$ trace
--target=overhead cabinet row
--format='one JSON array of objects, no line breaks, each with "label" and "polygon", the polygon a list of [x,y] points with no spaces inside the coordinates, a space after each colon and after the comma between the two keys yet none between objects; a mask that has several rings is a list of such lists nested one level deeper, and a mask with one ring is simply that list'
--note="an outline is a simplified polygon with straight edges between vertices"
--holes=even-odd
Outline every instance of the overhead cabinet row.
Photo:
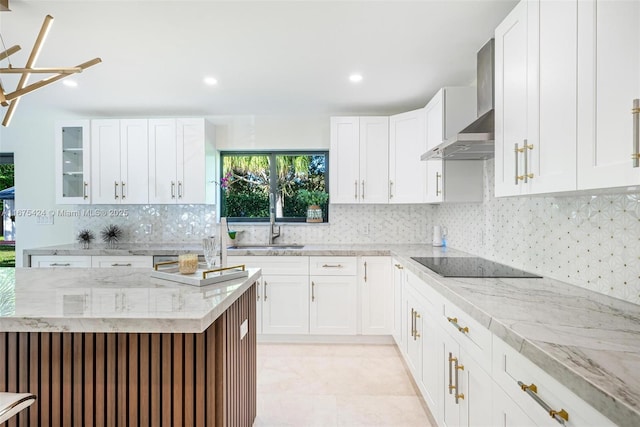
[{"label": "overhead cabinet row", "polygon": [[56,124],[56,203],[63,204],[194,204],[215,203],[215,149],[205,130],[205,120],[200,118],[180,119],[116,119],[65,121]]},{"label": "overhead cabinet row", "polygon": [[640,92],[640,2],[632,1],[575,0],[558,2],[522,0],[497,28],[495,34],[496,60],[496,111],[495,120],[496,170],[496,196],[507,196],[633,186],[640,185],[638,116]]}]

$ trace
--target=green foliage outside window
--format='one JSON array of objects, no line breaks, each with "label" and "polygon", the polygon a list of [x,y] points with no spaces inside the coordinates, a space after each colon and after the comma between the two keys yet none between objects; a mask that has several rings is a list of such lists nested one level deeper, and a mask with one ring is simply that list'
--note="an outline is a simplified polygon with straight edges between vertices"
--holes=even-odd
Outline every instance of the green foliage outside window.
[{"label": "green foliage outside window", "polygon": [[326,192],[326,153],[222,153],[222,176],[220,181],[222,190],[222,215],[231,218],[251,218],[257,220],[265,220],[269,218],[269,193],[275,193],[276,217],[292,220],[305,218],[308,205],[297,196],[301,190],[318,191]]}]

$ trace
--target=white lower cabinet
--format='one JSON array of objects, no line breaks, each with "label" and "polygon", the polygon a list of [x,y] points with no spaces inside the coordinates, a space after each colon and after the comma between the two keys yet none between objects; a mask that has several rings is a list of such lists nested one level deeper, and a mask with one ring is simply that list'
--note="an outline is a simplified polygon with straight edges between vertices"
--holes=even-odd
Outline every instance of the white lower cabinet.
[{"label": "white lower cabinet", "polygon": [[309,289],[308,276],[264,275],[263,280],[262,319],[262,334],[309,334]]},{"label": "white lower cabinet", "polygon": [[492,426],[492,384],[491,377],[459,344],[456,338],[445,331],[442,336],[444,361],[445,385],[442,389],[444,393],[442,419],[444,426]]},{"label": "white lower cabinet", "polygon": [[137,256],[91,256],[91,267],[96,268],[126,267],[141,268],[153,267],[153,256]]},{"label": "white lower cabinet", "polygon": [[30,266],[35,268],[44,267],[91,268],[131,267],[138,268],[149,268],[153,267],[153,257],[149,256],[99,256],[71,255],[67,256],[61,255],[50,255],[46,256],[30,256]]},{"label": "white lower cabinet", "polygon": [[403,348],[403,312],[402,307],[403,303],[402,298],[402,292],[404,285],[405,270],[403,265],[396,259],[392,259],[393,271],[393,320],[392,335],[398,347]]},{"label": "white lower cabinet", "polygon": [[392,267],[388,257],[380,256],[365,256],[359,257],[358,266],[358,280],[360,285],[361,295],[361,333],[364,335],[387,335],[391,333],[393,320],[393,286]]},{"label": "white lower cabinet", "polygon": [[258,334],[309,334],[309,257],[299,256],[227,256],[227,265],[244,265],[248,268],[262,268],[262,277],[258,284],[256,295],[257,304],[256,309],[257,319],[256,330]]},{"label": "white lower cabinet", "polygon": [[584,401],[567,388],[505,342],[494,336],[493,341],[493,379],[525,414],[533,421],[534,425],[556,425],[556,420],[567,426],[596,426],[601,427],[614,426],[615,424]]},{"label": "white lower cabinet", "polygon": [[309,333],[319,335],[356,335],[357,282],[356,276],[310,276],[311,294],[309,301]]},{"label": "white lower cabinet", "polygon": [[35,268],[48,267],[84,268],[91,267],[91,256],[61,256],[54,255],[50,256],[30,256],[30,266]]},{"label": "white lower cabinet", "polygon": [[535,427],[536,425],[532,419],[504,392],[504,390],[494,382],[492,385],[493,389],[492,393],[493,397],[493,415],[492,426],[497,427]]}]

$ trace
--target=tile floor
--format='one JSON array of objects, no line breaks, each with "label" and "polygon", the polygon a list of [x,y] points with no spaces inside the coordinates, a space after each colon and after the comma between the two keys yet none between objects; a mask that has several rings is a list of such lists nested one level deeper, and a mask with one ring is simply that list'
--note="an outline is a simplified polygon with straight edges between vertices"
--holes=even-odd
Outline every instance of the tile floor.
[{"label": "tile floor", "polygon": [[416,426],[427,427],[431,426],[424,404],[413,385],[396,347],[392,345],[308,344],[258,344],[258,403],[257,416],[254,426],[400,426],[405,427]]}]

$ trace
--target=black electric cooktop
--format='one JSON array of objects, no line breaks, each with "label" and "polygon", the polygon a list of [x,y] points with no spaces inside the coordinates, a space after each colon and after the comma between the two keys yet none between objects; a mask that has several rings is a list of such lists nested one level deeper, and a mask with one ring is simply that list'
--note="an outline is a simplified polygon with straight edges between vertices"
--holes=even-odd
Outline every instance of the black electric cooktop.
[{"label": "black electric cooktop", "polygon": [[521,270],[478,257],[412,257],[412,259],[444,277],[490,278],[542,278],[540,276]]}]

